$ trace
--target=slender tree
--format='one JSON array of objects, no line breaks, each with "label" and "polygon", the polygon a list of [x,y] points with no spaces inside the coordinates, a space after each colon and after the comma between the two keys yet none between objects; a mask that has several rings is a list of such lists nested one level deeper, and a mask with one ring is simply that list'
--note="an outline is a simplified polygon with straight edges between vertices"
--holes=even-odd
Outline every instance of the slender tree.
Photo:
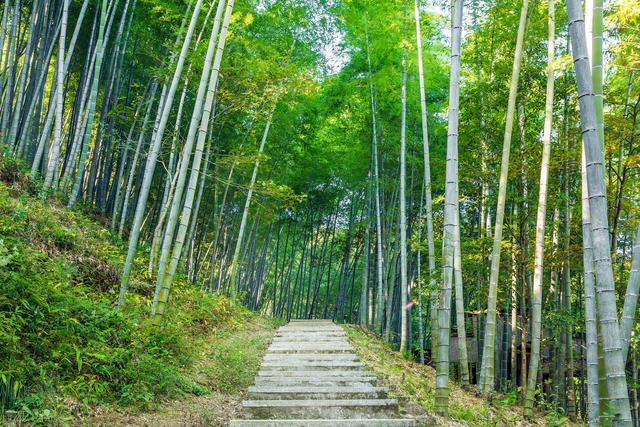
[{"label": "slender tree", "polygon": [[430,159],[428,132],[428,125],[423,65],[422,38],[420,20],[420,13],[418,0],[414,0],[414,11],[416,27],[416,45],[418,56],[418,71],[420,95],[422,135],[423,157],[424,189],[424,213],[426,221],[428,260],[429,288],[430,292],[437,294],[437,287],[435,283],[436,273],[435,251],[433,225],[433,214],[431,184]]},{"label": "slender tree", "polygon": [[100,25],[99,27],[98,38],[95,49],[95,65],[93,71],[93,76],[89,98],[88,105],[85,112],[87,122],[84,133],[81,140],[80,153],[78,168],[70,197],[68,203],[69,208],[75,204],[80,194],[81,188],[84,178],[85,165],[91,136],[93,131],[93,126],[99,86],[105,49],[105,37],[107,18],[107,0],[102,0],[101,5]]},{"label": "slender tree", "polygon": [[374,92],[370,50],[369,45],[369,36],[368,31],[365,34],[365,38],[369,83],[369,91],[371,115],[371,135],[373,171],[374,196],[375,200],[376,240],[376,264],[377,298],[375,321],[375,329],[378,333],[382,333],[384,312],[384,288],[383,273],[384,265],[382,233],[380,186],[378,155],[378,145],[376,115],[376,106]]},{"label": "slender tree", "polygon": [[593,91],[593,87],[585,38],[584,21],[581,5],[575,0],[566,0],[572,49],[577,83],[583,139],[585,151],[587,186],[592,230],[598,316],[602,337],[609,403],[615,412],[613,421],[614,425],[631,425],[632,422],[623,361],[622,346],[616,308],[614,279],[611,261],[604,173],[603,157],[598,135],[597,120]]},{"label": "slender tree", "polygon": [[[399,213],[400,253],[400,314],[401,318],[400,329],[400,352],[403,353],[407,351],[407,334],[408,310],[407,306],[408,300],[407,257],[407,242],[406,201],[406,108],[407,101],[406,88],[407,77],[406,64],[406,54],[403,39],[402,56],[401,87],[401,115],[400,152]],[[406,34],[406,19],[407,9],[405,0],[404,9],[403,38]]]},{"label": "slender tree", "polygon": [[162,111],[157,129],[151,143],[151,147],[147,159],[143,179],[130,234],[127,255],[123,269],[120,286],[119,298],[118,302],[120,306],[124,305],[126,293],[129,285],[130,276],[134,258],[136,253],[141,226],[144,217],[144,213],[149,192],[163,135],[169,116],[174,95],[178,85],[188,50],[202,4],[202,0],[197,0],[192,15],[176,65],[173,77],[164,102],[160,104]]},{"label": "slender tree", "polygon": [[544,269],[544,246],[549,165],[551,149],[551,138],[553,114],[554,82],[555,38],[555,19],[554,0],[548,0],[548,7],[547,84],[546,89],[545,114],[543,133],[543,148],[540,173],[539,194],[536,221],[536,227],[533,286],[531,301],[532,306],[531,315],[532,328],[531,337],[531,353],[527,383],[525,394],[525,407],[526,415],[531,417],[533,413],[534,398],[538,375],[540,358],[542,311],[542,284]]},{"label": "slender tree", "polygon": [[494,357],[495,349],[496,315],[497,296],[505,205],[511,141],[513,127],[515,106],[521,65],[528,10],[528,0],[523,0],[521,8],[511,79],[506,116],[500,173],[498,199],[497,203],[493,245],[491,256],[491,268],[490,273],[487,315],[485,324],[484,345],[482,356],[482,364],[480,376],[479,393],[489,398],[494,389],[495,379]]},{"label": "slender tree", "polygon": [[620,322],[623,360],[625,365],[627,361],[629,352],[630,342],[632,331],[635,324],[636,313],[638,297],[640,285],[640,226],[637,231],[632,252],[631,270],[629,275]]},{"label": "slender tree", "polygon": [[583,262],[585,305],[585,326],[587,378],[588,422],[590,426],[599,426],[600,410],[599,374],[598,347],[598,336],[596,316],[596,297],[593,252],[587,183],[585,154],[583,148],[581,166],[581,194],[583,245]]},{"label": "slender tree", "polygon": [[62,126],[64,110],[63,97],[65,74],[65,50],[68,10],[69,8],[69,0],[63,0],[63,6],[61,22],[61,28],[59,40],[59,46],[57,63],[56,102],[55,130],[53,148],[46,175],[43,187],[45,191],[51,186],[58,164],[62,134]]},{"label": "slender tree", "polygon": [[[219,26],[219,16],[217,12],[214,24],[212,39],[218,39],[215,55],[208,82],[206,98],[204,104],[198,132],[198,139],[191,172],[184,203],[182,215],[175,242],[169,267],[162,277],[161,287],[157,293],[152,310],[154,323],[158,324],[165,312],[168,301],[169,292],[181,255],[187,230],[189,223],[198,180],[204,147],[208,132],[210,120],[220,73],[220,67],[225,46],[228,29],[235,0],[228,0],[222,24],[219,30],[219,38],[214,35],[218,33],[217,22]],[[221,1],[219,5],[225,3]]]},{"label": "slender tree", "polygon": [[455,227],[457,215],[455,211],[458,205],[457,185],[458,167],[458,136],[459,90],[461,55],[461,47],[463,4],[463,0],[456,0],[453,7],[450,71],[449,106],[446,173],[445,184],[445,211],[443,245],[443,262],[442,267],[443,275],[442,288],[438,318],[438,353],[436,365],[436,388],[435,409],[439,415],[446,416],[448,412],[449,398],[449,372],[450,368],[449,355],[450,333],[451,291],[454,278]]},{"label": "slender tree", "polygon": [[238,263],[240,255],[240,251],[242,244],[252,197],[257,177],[261,157],[264,150],[272,121],[274,111],[277,104],[278,95],[276,95],[276,99],[268,117],[258,150],[257,157],[254,163],[254,167],[249,185],[239,229],[239,232],[231,263],[230,272],[231,278],[230,295],[235,296],[237,292],[237,283]]}]

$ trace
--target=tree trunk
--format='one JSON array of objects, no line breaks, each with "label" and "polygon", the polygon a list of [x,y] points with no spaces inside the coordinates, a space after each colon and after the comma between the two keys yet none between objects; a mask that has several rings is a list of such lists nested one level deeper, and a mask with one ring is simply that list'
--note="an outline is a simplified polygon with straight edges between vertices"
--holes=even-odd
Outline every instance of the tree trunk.
[{"label": "tree trunk", "polygon": [[528,9],[528,0],[523,0],[520,15],[509,94],[505,126],[499,184],[499,189],[496,213],[493,247],[491,257],[491,269],[489,283],[489,289],[487,315],[486,321],[479,393],[489,398],[494,389],[495,376],[494,369],[494,356],[497,296],[503,227],[510,149],[515,107],[524,41]]},{"label": "tree trunk", "polygon": [[461,254],[459,202],[458,197],[458,190],[456,190],[456,199],[454,236],[454,265],[455,287],[456,318],[456,322],[458,341],[458,348],[460,371],[460,382],[463,389],[468,388],[470,381],[468,355],[466,337],[467,335],[465,321],[464,298],[462,271],[462,259]]},{"label": "tree trunk", "polygon": [[[416,25],[416,43],[418,55],[418,69],[420,93],[422,134],[424,182],[425,191],[424,206],[426,219],[429,279],[429,292],[437,296],[436,270],[434,240],[431,185],[430,162],[430,155],[428,135],[428,126],[423,66],[422,43],[419,4],[417,0],[414,0],[414,10]],[[432,330],[437,330],[437,325],[432,325]],[[437,316],[432,319],[437,321]]]},{"label": "tree trunk", "polygon": [[456,210],[458,205],[458,137],[459,90],[461,55],[461,42],[463,7],[463,0],[456,0],[453,7],[450,71],[449,106],[445,190],[445,208],[443,246],[443,273],[442,290],[438,315],[438,340],[436,370],[435,410],[439,415],[444,416],[448,415],[449,397],[449,378],[450,364],[449,360],[451,295],[451,290],[454,278]]},{"label": "tree trunk", "polygon": [[[180,224],[176,238],[168,271],[161,276],[160,271],[163,265],[162,260],[159,268],[159,280],[160,290],[156,289],[156,296],[152,310],[154,324],[158,324],[165,311],[173,278],[177,269],[190,219],[198,181],[203,152],[209,128],[209,122],[214,101],[219,78],[219,72],[226,41],[227,32],[235,0],[229,0],[226,5],[225,15],[221,26],[215,55],[208,82],[200,85],[199,92],[202,87],[207,88],[206,98],[202,110],[202,115],[198,132],[198,138],[189,181],[182,211]],[[219,25],[219,18],[224,2],[220,1],[212,32],[212,40],[215,40]],[[203,68],[203,77],[209,74],[209,68],[206,64]],[[188,164],[188,156],[185,156],[185,171]],[[174,201],[179,200],[177,192]],[[172,208],[178,206],[175,202]],[[164,239],[169,240],[167,234]],[[205,64],[210,61],[205,59]],[[167,225],[168,230],[171,220]]]},{"label": "tree trunk", "polygon": [[120,221],[118,231],[118,235],[122,238],[125,223],[126,223],[128,215],[128,209],[131,198],[133,196],[131,192],[133,187],[136,174],[138,161],[142,148],[149,118],[154,101],[155,93],[157,89],[157,83],[154,82],[148,102],[147,107],[138,138],[133,158],[130,165],[129,174],[123,198],[124,199],[122,209],[120,216]]},{"label": "tree trunk", "polygon": [[278,100],[276,100],[267,120],[257,155],[249,186],[241,221],[237,240],[232,260],[230,273],[231,275],[231,287],[230,291],[232,296],[235,296],[237,290],[236,287],[236,279],[240,249],[242,244],[244,232],[247,220],[253,192],[260,162],[260,156],[262,155],[267,139],[272,120],[273,114]]},{"label": "tree trunk", "polygon": [[545,112],[543,135],[543,149],[541,163],[538,204],[536,222],[535,252],[534,259],[534,274],[531,301],[532,306],[531,313],[531,353],[525,398],[525,415],[530,418],[533,414],[533,408],[540,361],[542,311],[542,286],[544,271],[544,249],[546,210],[550,155],[551,151],[551,138],[553,114],[554,79],[555,41],[555,21],[554,0],[548,0],[548,41],[547,64],[547,76]]},{"label": "tree trunk", "polygon": [[591,230],[591,222],[589,211],[585,157],[583,150],[581,171],[582,185],[582,220],[583,242],[583,264],[585,292],[585,328],[587,375],[588,423],[590,427],[599,426],[600,409],[598,343],[598,335],[596,319],[596,302],[595,279]]},{"label": "tree trunk", "polygon": [[51,185],[53,180],[54,174],[57,169],[61,143],[61,137],[64,107],[63,102],[64,78],[65,74],[64,69],[67,20],[69,4],[69,0],[63,0],[63,6],[61,22],[61,28],[59,40],[59,45],[57,65],[58,67],[57,74],[56,101],[56,108],[55,127],[53,148],[48,167],[46,177],[44,183],[43,188],[46,192]]},{"label": "tree trunk", "polygon": [[[401,298],[400,307],[401,312],[400,339],[400,353],[406,352],[407,348],[407,331],[408,311],[407,304],[408,300],[407,296],[408,292],[407,267],[407,237],[405,180],[406,182],[406,111],[407,107],[406,88],[407,73],[406,68],[406,55],[404,45],[402,52],[401,103],[401,130],[400,153],[399,213],[400,251],[400,294]],[[405,0],[404,23],[403,37],[406,37],[406,0]]]},{"label": "tree trunk", "polygon": [[640,282],[640,228],[638,228],[632,252],[631,270],[629,275],[620,322],[623,360],[626,366],[629,351],[631,334],[635,324],[636,312]]},{"label": "tree trunk", "polygon": [[178,59],[172,81],[162,108],[162,112],[155,137],[152,140],[151,145],[147,159],[141,190],[138,199],[133,223],[131,228],[127,256],[123,269],[121,280],[118,306],[123,306],[125,302],[125,296],[128,288],[131,271],[135,255],[147,200],[163,135],[169,116],[174,95],[178,85],[188,50],[202,4],[202,0],[197,0],[181,50]]},{"label": "tree trunk", "polygon": [[607,211],[606,192],[604,186],[604,170],[602,150],[598,135],[597,118],[593,93],[593,87],[587,53],[582,8],[577,0],[566,0],[567,5],[573,58],[578,86],[578,94],[585,151],[587,184],[592,231],[597,295],[597,304],[599,323],[602,330],[604,358],[607,381],[608,396],[614,415],[613,423],[617,426],[628,425],[632,423],[625,375],[619,326],[617,316],[614,281],[611,261]]},{"label": "tree trunk", "polygon": [[365,34],[369,81],[370,102],[372,121],[372,142],[373,170],[375,204],[376,230],[376,267],[377,289],[377,302],[375,320],[375,329],[377,333],[382,334],[384,311],[384,282],[383,277],[384,259],[382,247],[382,232],[381,209],[378,159],[377,140],[376,107],[374,94],[372,72],[368,33]]},{"label": "tree trunk", "polygon": [[80,193],[84,174],[86,160],[93,128],[94,116],[97,100],[101,72],[105,49],[105,29],[107,18],[107,0],[102,0],[99,33],[95,49],[96,58],[93,73],[93,80],[91,84],[91,90],[85,114],[88,119],[84,135],[81,140],[80,155],[75,181],[72,190],[67,206],[70,207],[75,204]]}]

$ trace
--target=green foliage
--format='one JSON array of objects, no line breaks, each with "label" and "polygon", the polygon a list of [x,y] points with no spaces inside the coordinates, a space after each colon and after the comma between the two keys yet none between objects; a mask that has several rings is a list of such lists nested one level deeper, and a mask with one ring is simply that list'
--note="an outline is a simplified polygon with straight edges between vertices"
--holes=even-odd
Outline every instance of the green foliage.
[{"label": "green foliage", "polygon": [[[173,296],[175,309],[171,310],[161,326],[153,326],[148,320],[149,297],[138,294],[132,296],[130,306],[123,311],[114,307],[123,252],[109,232],[80,213],[66,210],[54,202],[47,204],[22,192],[15,198],[9,185],[26,180],[21,174],[11,172],[12,165],[0,161],[3,180],[0,184],[0,349],[0,409],[7,415],[39,424],[64,419],[65,406],[51,396],[68,398],[86,405],[105,404],[134,405],[142,408],[156,405],[158,397],[175,397],[188,393],[206,395],[222,377],[230,383],[219,382],[220,389],[237,391],[246,386],[250,360],[257,367],[256,356],[246,342],[236,342],[224,353],[216,353],[213,358],[220,357],[220,370],[215,381],[204,387],[192,378],[189,371],[202,357],[197,343],[220,331],[229,333],[255,316],[228,299],[203,294],[186,283],[177,282]],[[234,382],[234,371],[241,378]]]},{"label": "green foliage", "polygon": [[[417,403],[429,414],[433,414],[435,375],[434,368],[408,360],[393,350],[390,346],[368,332],[356,327],[347,327],[347,333],[349,338],[360,358],[372,372],[380,377],[385,378],[391,393],[396,396],[409,399]],[[511,403],[505,404],[511,397],[497,395],[493,404],[478,398],[471,392],[464,391],[454,384],[451,391],[451,399],[449,409],[449,417],[466,425],[480,427],[502,425],[508,426],[515,425],[523,425],[524,419],[518,411],[511,407]],[[438,425],[448,425],[452,420],[438,420]]]},{"label": "green foliage", "polygon": [[198,377],[198,382],[214,390],[226,393],[241,393],[252,383],[261,363],[262,354],[255,350],[268,347],[269,337],[262,334],[248,334],[241,331],[226,330],[219,333],[207,357],[210,362],[201,368]]}]

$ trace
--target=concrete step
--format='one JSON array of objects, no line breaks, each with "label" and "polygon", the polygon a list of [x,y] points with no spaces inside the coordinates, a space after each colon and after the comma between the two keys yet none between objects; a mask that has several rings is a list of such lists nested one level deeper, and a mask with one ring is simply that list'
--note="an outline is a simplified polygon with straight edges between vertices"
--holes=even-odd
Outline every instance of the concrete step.
[{"label": "concrete step", "polygon": [[265,361],[262,365],[262,369],[267,370],[284,370],[297,371],[320,370],[331,370],[335,369],[348,370],[361,370],[364,366],[363,362],[345,361],[306,361],[293,364],[287,361]]},{"label": "concrete step", "polygon": [[277,330],[276,333],[301,334],[309,333],[310,334],[339,334],[344,332],[343,330],[331,327],[298,327],[294,328],[283,329],[283,328]]},{"label": "concrete step", "polygon": [[278,328],[277,332],[282,332],[301,333],[302,331],[306,331],[310,333],[319,333],[326,332],[341,333],[345,333],[344,329],[340,327],[333,325],[301,325],[292,327],[289,326],[285,326]]},{"label": "concrete step", "polygon": [[254,386],[249,388],[249,399],[254,400],[275,400],[330,399],[383,399],[387,398],[387,390],[381,387],[365,386],[343,386],[327,387],[305,386]]},{"label": "concrete step", "polygon": [[329,426],[334,427],[411,427],[417,425],[415,421],[410,419],[351,419],[303,420],[289,420],[281,419],[279,420],[235,420],[231,422],[230,427],[291,427],[325,427]]},{"label": "concrete step", "polygon": [[234,421],[231,425],[237,427],[263,426],[336,427],[383,427],[429,425],[433,424],[416,423],[414,419],[398,418],[398,400],[387,398],[387,388],[377,386],[377,378],[364,370],[364,364],[359,361],[342,327],[325,320],[297,320],[279,328],[265,356],[260,370],[255,377],[255,385],[249,388],[249,400],[242,402],[247,420]]},{"label": "concrete step", "polygon": [[312,339],[328,338],[341,339],[347,339],[346,335],[334,332],[325,332],[309,333],[301,332],[303,333],[295,332],[278,332],[273,338],[286,338],[307,340]]},{"label": "concrete step", "polygon": [[398,403],[396,399],[352,399],[318,400],[311,399],[309,400],[247,400],[242,403],[245,411],[249,419],[339,419],[360,419],[391,418],[397,415]]},{"label": "concrete step", "polygon": [[333,344],[311,343],[285,344],[276,344],[271,345],[267,351],[271,353],[308,353],[312,352],[323,353],[353,353],[353,349],[350,345],[344,344]]},{"label": "concrete step", "polygon": [[312,326],[282,327],[278,328],[277,333],[297,333],[299,334],[305,332],[312,334],[317,333],[337,333],[346,334],[344,330],[339,327],[325,326]]},{"label": "concrete step", "polygon": [[286,324],[281,327],[293,327],[303,325],[310,325],[321,324],[326,325],[337,326],[339,326],[332,321],[328,320],[293,320]]},{"label": "concrete step", "polygon": [[358,377],[369,376],[371,375],[362,370],[336,370],[338,369],[330,370],[270,370],[262,369],[257,373],[257,377],[284,377],[288,378],[292,377],[305,378],[322,378],[320,379],[339,377]]},{"label": "concrete step", "polygon": [[337,339],[323,339],[295,340],[288,338],[281,338],[279,339],[275,339],[271,342],[271,346],[275,346],[279,347],[290,346],[292,347],[297,345],[320,346],[334,346],[345,347],[349,345],[347,341],[343,338]]},{"label": "concrete step", "polygon": [[330,338],[339,338],[346,339],[346,335],[342,333],[332,332],[305,333],[292,332],[278,332],[273,338],[285,338],[307,340],[311,339]]},{"label": "concrete step", "polygon": [[291,320],[288,324],[283,326],[293,326],[303,324],[323,324],[336,325],[332,320],[324,319],[298,319],[294,320]]},{"label": "concrete step", "polygon": [[286,338],[281,338],[272,340],[272,345],[283,346],[296,346],[300,347],[309,346],[324,346],[329,347],[337,345],[343,346],[347,347],[351,349],[352,348],[348,341],[343,338],[327,340],[294,340]]},{"label": "concrete step", "polygon": [[311,335],[281,334],[277,334],[273,339],[273,341],[291,341],[300,342],[317,341],[340,340],[348,342],[346,336],[334,334],[315,334]]},{"label": "concrete step", "polygon": [[270,386],[285,387],[289,386],[308,387],[362,387],[373,386],[377,384],[377,378],[370,376],[340,376],[308,378],[304,377],[288,377],[266,376],[264,377],[256,377],[255,382],[255,386]]},{"label": "concrete step", "polygon": [[283,361],[294,364],[295,363],[302,363],[312,361],[358,361],[357,355],[350,353],[275,353],[277,354],[267,353],[264,358],[264,362]]}]

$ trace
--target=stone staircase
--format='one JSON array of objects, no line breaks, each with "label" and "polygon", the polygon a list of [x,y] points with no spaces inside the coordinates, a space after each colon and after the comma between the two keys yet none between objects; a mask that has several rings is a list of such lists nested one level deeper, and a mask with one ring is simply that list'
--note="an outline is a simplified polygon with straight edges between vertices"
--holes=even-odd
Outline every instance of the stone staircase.
[{"label": "stone staircase", "polygon": [[255,379],[255,385],[249,388],[249,399],[243,402],[245,419],[231,422],[231,427],[268,426],[328,426],[335,427],[412,426],[417,425],[415,419],[402,419],[398,413],[398,401],[387,397],[387,388],[377,387],[377,378],[366,371],[363,364],[358,360],[341,327],[330,321],[319,320],[307,321],[292,321],[279,329],[264,358],[261,368]]}]

